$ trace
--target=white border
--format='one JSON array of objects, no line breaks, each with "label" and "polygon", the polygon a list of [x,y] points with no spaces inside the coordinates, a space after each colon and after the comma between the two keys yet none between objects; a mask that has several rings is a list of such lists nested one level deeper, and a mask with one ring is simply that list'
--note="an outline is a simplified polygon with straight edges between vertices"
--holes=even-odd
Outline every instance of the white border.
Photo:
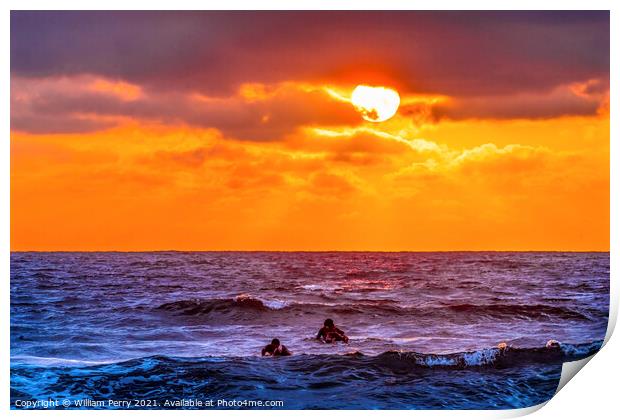
[{"label": "white border", "polygon": [[[3,86],[2,92],[9,92],[10,10],[65,9],[95,10],[100,9],[128,10],[132,9],[195,10],[207,9],[220,10],[246,9],[255,10],[287,9],[294,10],[328,9],[351,10],[440,10],[444,9],[465,10],[581,10],[586,9],[611,10],[611,122],[611,139],[619,140],[616,123],[618,116],[617,102],[618,46],[616,40],[620,40],[617,2],[600,0],[578,1],[573,0],[555,1],[532,0],[506,1],[471,0],[466,2],[451,0],[434,0],[430,2],[411,2],[391,0],[372,1],[366,0],[305,0],[287,1],[267,0],[257,1],[229,0],[212,4],[197,0],[179,0],[165,2],[161,0],[142,1],[116,0],[82,2],[75,0],[58,0],[52,3],[44,0],[2,1],[4,12],[0,18],[0,37]],[[536,412],[532,418],[608,417],[618,405],[617,391],[620,349],[615,338],[601,350],[577,380],[571,382],[541,410]],[[110,417],[110,411],[65,412],[57,411],[39,411],[33,412],[9,410],[9,298],[10,208],[8,204],[10,189],[9,95],[4,93],[0,107],[2,112],[1,125],[4,136],[0,161],[3,177],[0,183],[0,193],[5,200],[0,208],[2,222],[0,227],[3,240],[1,244],[3,257],[1,261],[4,282],[0,292],[1,306],[5,311],[0,327],[1,338],[0,356],[3,364],[0,373],[0,387],[5,395],[0,410],[19,418],[47,416],[52,417],[65,416],[93,418]],[[612,140],[611,149],[611,248],[612,310],[607,340],[617,319],[618,283],[617,253],[619,243],[617,216],[620,210],[618,203],[618,174],[619,150]],[[498,411],[390,411],[389,416],[397,418],[467,418],[471,419],[513,417],[526,414],[534,409]],[[343,410],[333,413],[302,411],[257,411],[238,412],[210,411],[183,412],[184,416],[208,416],[214,418],[238,418],[249,416],[267,419],[291,417],[304,418],[329,415],[346,416],[354,413]],[[132,411],[114,412],[114,417],[171,418],[179,416],[180,412],[172,411]],[[359,419],[374,418],[385,414],[381,412],[357,411],[354,415]]]}]

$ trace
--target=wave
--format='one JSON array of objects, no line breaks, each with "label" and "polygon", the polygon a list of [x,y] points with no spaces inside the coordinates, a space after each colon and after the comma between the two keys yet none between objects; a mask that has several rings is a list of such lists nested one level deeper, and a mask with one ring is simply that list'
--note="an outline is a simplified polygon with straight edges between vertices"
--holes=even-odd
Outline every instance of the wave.
[{"label": "wave", "polygon": [[[84,366],[41,366],[11,361],[11,408],[24,408],[17,401],[59,399],[83,401],[84,395],[93,400],[129,400],[146,398],[159,401],[184,399],[253,400],[283,400],[287,409],[361,408],[478,409],[518,408],[539,404],[551,398],[557,387],[563,362],[589,356],[600,348],[602,341],[582,344],[561,344],[535,348],[502,347],[450,354],[430,354],[388,351],[376,356],[368,356],[361,353],[308,355],[300,354],[289,357],[263,358],[258,356],[234,357],[184,357],[150,356],[115,363]],[[347,395],[347,398],[329,398],[333,395]]]},{"label": "wave", "polygon": [[502,343],[498,347],[466,352],[461,352],[449,354],[428,354],[412,352],[399,352],[391,351],[383,353],[376,357],[383,363],[405,362],[415,366],[432,368],[436,367],[449,368],[461,368],[490,366],[503,367],[536,363],[560,363],[582,359],[590,356],[598,351],[602,345],[603,341],[598,341],[580,344],[566,344],[551,340],[545,347],[527,348],[510,347]]},{"label": "wave", "polygon": [[536,363],[559,363],[583,359],[596,353],[603,344],[603,340],[579,344],[561,343],[551,339],[545,347],[513,347],[501,343],[496,347],[477,350],[451,353],[421,353],[410,351],[402,351],[390,350],[377,355],[366,355],[359,351],[343,354],[308,354],[300,353],[291,357],[273,358],[263,358],[256,356],[221,356],[175,357],[159,355],[150,356],[122,361],[93,361],[27,356],[15,356],[11,358],[12,367],[19,366],[61,366],[94,365],[107,366],[132,364],[158,360],[192,362],[190,361],[213,362],[242,362],[246,363],[261,360],[276,360],[314,363],[318,362],[346,364],[362,362],[376,367],[443,368],[462,369],[487,366],[502,367]]},{"label": "wave", "polygon": [[593,314],[588,314],[574,310],[557,306],[538,304],[527,305],[515,304],[484,304],[480,305],[470,304],[452,304],[445,307],[450,310],[456,312],[476,313],[481,314],[497,316],[508,316],[532,318],[555,316],[566,319],[575,319],[588,320],[593,319]]},{"label": "wave", "polygon": [[27,365],[46,366],[76,366],[101,365],[106,365],[123,362],[120,360],[93,360],[73,359],[53,357],[45,357],[24,355],[22,356],[11,356],[11,363],[19,363]]},{"label": "wave", "polygon": [[539,304],[469,304],[465,303],[449,304],[427,307],[411,307],[398,305],[390,300],[383,300],[375,301],[371,300],[353,301],[348,304],[291,302],[276,300],[263,299],[244,294],[232,298],[198,299],[181,300],[162,304],[157,309],[180,315],[194,316],[199,315],[231,314],[242,315],[254,315],[258,312],[285,311],[295,311],[316,314],[336,313],[344,315],[348,314],[400,316],[422,316],[429,315],[436,316],[438,311],[448,311],[453,313],[477,317],[516,318],[536,319],[554,317],[564,319],[587,320],[594,320],[608,314],[598,311],[579,311],[558,306]]},{"label": "wave", "polygon": [[176,301],[160,305],[157,309],[174,312],[178,314],[187,315],[209,314],[215,312],[225,313],[237,310],[258,311],[278,310],[290,305],[286,302],[273,300],[274,301],[263,300],[247,295],[240,295],[231,299],[222,298],[210,299],[193,299]]}]

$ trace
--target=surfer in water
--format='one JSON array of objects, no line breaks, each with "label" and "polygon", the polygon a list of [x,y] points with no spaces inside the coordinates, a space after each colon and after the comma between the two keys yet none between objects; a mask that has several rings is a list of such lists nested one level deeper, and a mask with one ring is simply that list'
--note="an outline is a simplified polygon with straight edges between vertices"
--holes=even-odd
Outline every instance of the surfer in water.
[{"label": "surfer in water", "polygon": [[271,343],[264,347],[261,352],[262,356],[288,356],[293,355],[285,346],[281,344],[278,338],[274,338]]},{"label": "surfer in water", "polygon": [[324,321],[324,325],[319,331],[316,338],[326,343],[331,343],[341,341],[348,344],[349,339],[342,330],[335,326],[333,319],[327,319]]}]

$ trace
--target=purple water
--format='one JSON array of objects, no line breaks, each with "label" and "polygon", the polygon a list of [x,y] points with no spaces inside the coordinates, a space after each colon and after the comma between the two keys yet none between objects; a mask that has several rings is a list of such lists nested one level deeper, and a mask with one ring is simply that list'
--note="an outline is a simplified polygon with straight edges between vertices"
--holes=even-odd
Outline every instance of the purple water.
[{"label": "purple water", "polygon": [[[153,393],[158,399],[218,395],[234,398],[282,397],[286,408],[499,408],[523,407],[545,401],[554,393],[563,360],[581,358],[597,350],[606,332],[609,297],[609,253],[275,253],[159,252],[155,253],[13,253],[11,257],[11,375],[12,399],[59,397],[130,397]],[[332,317],[351,339],[349,344],[326,345],[313,340],[324,319]],[[290,359],[259,359],[260,349],[276,336],[295,354]],[[544,346],[550,339],[561,342],[560,352],[548,351]],[[496,345],[505,341],[510,351],[499,355]],[[333,399],[329,396],[356,393],[356,398]],[[496,385],[497,380],[510,382],[510,388]],[[125,384],[126,378],[134,378],[132,387]],[[95,387],[92,377],[103,380]]]}]

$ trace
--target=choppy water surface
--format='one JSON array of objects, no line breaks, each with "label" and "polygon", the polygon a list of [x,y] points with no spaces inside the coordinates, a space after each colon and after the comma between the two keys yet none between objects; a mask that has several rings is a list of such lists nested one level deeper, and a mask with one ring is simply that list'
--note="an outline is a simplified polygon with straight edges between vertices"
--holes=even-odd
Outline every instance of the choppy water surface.
[{"label": "choppy water surface", "polygon": [[[510,408],[534,405],[551,398],[559,379],[562,361],[578,359],[597,350],[606,332],[609,297],[609,253],[194,253],[160,252],[156,253],[12,253],[11,260],[11,399],[80,398],[208,398],[282,400],[285,408]],[[351,338],[350,344],[324,345],[313,339],[323,320],[330,316]],[[287,359],[260,359],[260,348],[276,336],[295,354]],[[550,339],[560,341],[561,349],[544,349]],[[500,341],[509,344],[506,352],[496,349]]]}]

